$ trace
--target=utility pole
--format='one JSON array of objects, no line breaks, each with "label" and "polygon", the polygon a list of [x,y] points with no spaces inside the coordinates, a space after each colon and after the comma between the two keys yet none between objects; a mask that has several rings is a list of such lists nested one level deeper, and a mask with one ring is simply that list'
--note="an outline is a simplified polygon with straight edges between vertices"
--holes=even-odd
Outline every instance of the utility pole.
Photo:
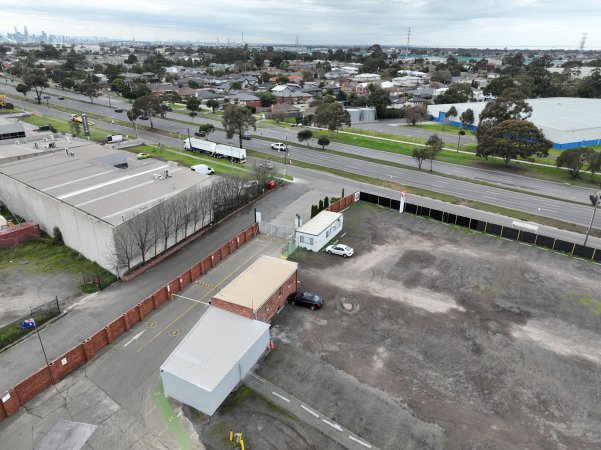
[{"label": "utility pole", "polygon": [[593,212],[590,223],[588,227],[583,245],[584,246],[586,246],[592,226],[594,221],[597,208],[600,199],[601,193],[601,189],[598,189],[594,196],[594,207]]},{"label": "utility pole", "polygon": [[56,380],[55,380],[53,375],[50,366],[41,337],[33,312],[32,308],[30,306],[30,311],[34,324],[35,331],[39,339],[39,340],[48,370],[50,371],[50,374],[53,384],[56,384]]}]

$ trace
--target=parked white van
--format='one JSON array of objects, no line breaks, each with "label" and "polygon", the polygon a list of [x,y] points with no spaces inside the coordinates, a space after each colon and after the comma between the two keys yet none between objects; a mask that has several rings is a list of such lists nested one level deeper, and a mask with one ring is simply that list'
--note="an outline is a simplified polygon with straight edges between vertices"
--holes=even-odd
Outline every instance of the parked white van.
[{"label": "parked white van", "polygon": [[191,167],[191,170],[202,174],[211,175],[215,173],[214,169],[204,164],[199,164]]}]

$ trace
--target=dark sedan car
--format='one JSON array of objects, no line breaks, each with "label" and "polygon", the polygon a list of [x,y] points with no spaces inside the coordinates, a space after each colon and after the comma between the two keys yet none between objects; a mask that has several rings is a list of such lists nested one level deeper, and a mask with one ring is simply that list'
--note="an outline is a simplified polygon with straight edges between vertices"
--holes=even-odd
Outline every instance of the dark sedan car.
[{"label": "dark sedan car", "polygon": [[298,293],[291,294],[288,298],[288,302],[291,304],[296,304],[307,307],[313,310],[320,308],[323,304],[323,300],[317,295],[307,292],[296,292]]},{"label": "dark sedan car", "polygon": [[123,111],[123,109],[121,108],[116,108],[114,111],[117,113],[122,113]]}]

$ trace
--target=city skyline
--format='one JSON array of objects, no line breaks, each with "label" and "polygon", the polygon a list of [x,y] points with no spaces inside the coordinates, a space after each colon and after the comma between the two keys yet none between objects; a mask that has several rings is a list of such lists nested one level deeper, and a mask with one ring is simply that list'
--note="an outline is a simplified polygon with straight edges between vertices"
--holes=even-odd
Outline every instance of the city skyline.
[{"label": "city skyline", "polygon": [[0,32],[3,36],[27,25],[29,35],[40,35],[43,31],[50,35],[77,37],[101,36],[111,40],[121,40],[225,43],[240,44],[243,38],[245,43],[299,44],[364,45],[374,44],[406,46],[407,32],[411,28],[410,47],[426,47],[578,49],[583,35],[587,33],[584,50],[601,49],[601,34],[597,33],[597,18],[601,16],[601,3],[586,0],[571,2],[528,0],[493,0],[476,4],[462,0],[444,4],[430,0],[415,2],[400,0],[391,2],[358,0],[340,1],[305,0],[291,4],[281,4],[271,1],[255,1],[225,0],[217,8],[199,9],[197,4],[188,0],[174,0],[167,5],[138,0],[125,3],[109,0],[100,5],[89,6],[73,0],[65,0],[59,5],[52,5],[36,0],[23,4],[9,4],[7,0],[0,0],[4,20]]}]

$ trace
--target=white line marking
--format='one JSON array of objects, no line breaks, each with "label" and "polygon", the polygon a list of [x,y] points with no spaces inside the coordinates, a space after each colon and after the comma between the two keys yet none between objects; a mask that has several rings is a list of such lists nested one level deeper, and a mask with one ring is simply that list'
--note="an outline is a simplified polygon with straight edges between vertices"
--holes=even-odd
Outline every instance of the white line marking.
[{"label": "white line marking", "polygon": [[147,330],[144,330],[142,331],[131,338],[123,347],[126,347],[135,340],[136,340]]},{"label": "white line marking", "polygon": [[323,419],[322,420],[323,422],[336,429],[339,431],[342,431],[342,428],[338,424],[327,421],[329,420]]},{"label": "white line marking", "polygon": [[314,416],[314,417],[319,418],[319,414],[316,413],[307,407],[301,404],[300,407],[306,411]]},{"label": "white line marking", "polygon": [[350,435],[349,434],[349,439],[356,442],[361,445],[367,448],[372,448],[372,446],[371,445],[356,438]]},{"label": "white line marking", "polygon": [[272,392],[272,394],[289,403],[290,403],[290,399],[287,398],[275,392]]},{"label": "white line marking", "polygon": [[179,297],[193,302],[200,303],[207,305],[210,305],[210,303],[201,301],[200,300],[196,300],[191,298],[176,294],[172,294],[172,296],[177,297]]}]

